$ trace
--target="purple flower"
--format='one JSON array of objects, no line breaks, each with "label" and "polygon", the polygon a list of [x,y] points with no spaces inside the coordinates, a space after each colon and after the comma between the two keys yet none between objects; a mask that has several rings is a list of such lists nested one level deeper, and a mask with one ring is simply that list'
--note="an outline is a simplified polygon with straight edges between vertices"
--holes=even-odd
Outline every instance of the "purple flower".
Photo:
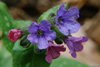
[{"label": "purple flower", "polygon": [[30,25],[28,30],[30,34],[28,35],[27,39],[33,44],[37,44],[38,48],[41,49],[46,49],[48,46],[48,41],[51,41],[55,39],[56,37],[56,33],[51,30],[50,29],[50,25],[48,21],[44,20],[43,21],[42,20],[40,24],[38,24],[35,22],[34,22]]},{"label": "purple flower", "polygon": [[49,47],[47,48],[46,57],[45,58],[48,63],[51,63],[53,58],[54,59],[55,59],[59,57],[60,55],[61,50],[63,52],[67,49],[63,46],[58,46],[53,44],[53,42],[49,42]]},{"label": "purple flower", "polygon": [[78,31],[80,27],[80,25],[76,20],[79,16],[79,12],[78,8],[74,7],[70,7],[67,11],[64,6],[65,5],[61,5],[57,12],[55,19],[57,28],[59,29],[59,31],[65,35],[68,35],[69,33],[69,29],[70,31],[70,33],[74,33]]},{"label": "purple flower", "polygon": [[81,38],[74,37],[70,37],[66,39],[65,38],[65,42],[69,49],[72,57],[76,58],[76,52],[81,51],[82,51],[83,47],[82,42],[86,42],[88,39],[85,37],[79,37]]}]

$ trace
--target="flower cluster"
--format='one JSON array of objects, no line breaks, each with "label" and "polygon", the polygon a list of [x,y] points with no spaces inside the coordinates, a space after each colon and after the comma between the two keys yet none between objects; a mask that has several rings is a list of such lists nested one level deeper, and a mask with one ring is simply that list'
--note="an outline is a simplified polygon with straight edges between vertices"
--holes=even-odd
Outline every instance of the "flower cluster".
[{"label": "flower cluster", "polygon": [[[48,20],[43,20],[39,23],[35,22],[31,22],[33,23],[29,26],[28,30],[29,34],[27,36],[28,41],[30,41],[30,42],[34,47],[34,45],[38,47],[37,48],[40,50],[44,50],[45,48],[46,52],[46,55],[45,60],[49,63],[53,62],[52,61],[52,59],[54,59],[60,56],[60,52],[62,52],[66,51],[66,48],[62,45],[53,44],[58,42],[54,41],[58,38],[66,44],[70,51],[69,53],[70,53],[72,57],[76,58],[76,52],[82,51],[83,47],[82,43],[87,41],[88,40],[87,38],[83,36],[84,37],[75,37],[70,34],[75,33],[80,29],[80,25],[77,21],[77,20],[79,17],[79,11],[77,7],[71,7],[67,10],[64,5],[65,4],[62,4],[57,11],[54,17],[53,18],[54,20],[49,22]],[[21,36],[21,33],[19,33],[19,29],[15,34],[15,31],[13,30],[11,30],[8,36],[9,39],[14,42]],[[58,36],[58,34],[62,35],[62,37],[60,36]],[[56,28],[57,31],[53,30]],[[57,32],[58,31],[60,32]]]}]

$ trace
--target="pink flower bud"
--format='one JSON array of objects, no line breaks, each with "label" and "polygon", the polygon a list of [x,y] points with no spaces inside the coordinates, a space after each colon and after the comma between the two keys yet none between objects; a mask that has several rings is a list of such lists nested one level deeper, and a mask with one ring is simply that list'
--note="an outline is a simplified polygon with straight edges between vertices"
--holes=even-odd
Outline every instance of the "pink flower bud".
[{"label": "pink flower bud", "polygon": [[22,31],[17,29],[14,29],[10,30],[8,34],[8,38],[11,42],[15,42],[21,37],[22,33]]}]

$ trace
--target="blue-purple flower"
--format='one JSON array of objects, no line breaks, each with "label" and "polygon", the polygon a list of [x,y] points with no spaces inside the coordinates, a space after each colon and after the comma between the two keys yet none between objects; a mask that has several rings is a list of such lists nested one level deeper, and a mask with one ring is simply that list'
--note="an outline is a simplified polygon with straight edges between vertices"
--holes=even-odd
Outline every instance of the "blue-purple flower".
[{"label": "blue-purple flower", "polygon": [[47,49],[45,60],[49,63],[51,63],[53,58],[54,59],[55,59],[59,57],[60,56],[60,52],[64,52],[66,49],[63,45],[61,46],[56,45],[52,42],[49,42],[49,47]]},{"label": "blue-purple flower", "polygon": [[64,35],[68,35],[70,30],[70,33],[74,33],[78,31],[80,27],[80,25],[76,20],[78,17],[79,19],[79,12],[78,8],[74,7],[70,7],[67,11],[65,8],[64,5],[65,4],[61,5],[57,12],[56,16],[55,17],[56,25],[60,32],[64,34]]},{"label": "blue-purple flower", "polygon": [[46,49],[48,46],[48,41],[51,41],[55,39],[56,37],[56,33],[51,30],[50,29],[51,26],[49,22],[45,20],[42,20],[40,24],[38,24],[35,22],[32,23],[29,27],[28,32],[30,33],[27,38],[34,46],[36,44],[39,49]]},{"label": "blue-purple flower", "polygon": [[69,37],[65,39],[65,42],[68,47],[70,51],[71,56],[75,58],[76,58],[76,52],[82,51],[83,47],[82,42],[86,42],[88,39],[85,37],[79,37],[81,38],[73,37]]}]

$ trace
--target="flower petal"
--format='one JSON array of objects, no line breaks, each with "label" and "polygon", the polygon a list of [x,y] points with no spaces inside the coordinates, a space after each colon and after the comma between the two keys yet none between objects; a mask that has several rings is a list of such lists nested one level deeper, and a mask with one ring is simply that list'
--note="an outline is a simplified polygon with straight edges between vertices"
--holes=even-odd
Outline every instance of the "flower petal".
[{"label": "flower petal", "polygon": [[36,35],[34,34],[29,34],[27,37],[28,40],[33,44],[34,44],[38,43],[38,39]]},{"label": "flower petal", "polygon": [[46,49],[48,46],[48,42],[45,37],[39,37],[38,44],[38,48],[41,49]]},{"label": "flower petal", "polygon": [[37,24],[38,23],[34,22],[29,26],[28,31],[29,33],[33,33],[37,32],[38,26],[37,28]]},{"label": "flower petal", "polygon": [[76,58],[76,54],[75,49],[73,42],[69,41],[71,40],[67,40],[65,41],[70,51],[69,53],[70,53],[72,57]]},{"label": "flower petal", "polygon": [[47,27],[50,28],[50,26],[51,26],[49,21],[45,20],[42,20],[40,24],[41,25],[47,28]]},{"label": "flower petal", "polygon": [[82,40],[84,38],[80,37],[69,37],[69,40],[76,42],[78,42]]},{"label": "flower petal", "polygon": [[67,49],[63,46],[54,46],[54,48],[57,52],[64,51]]},{"label": "flower petal", "polygon": [[51,25],[49,24],[51,23],[45,20],[42,20],[39,26],[39,29],[46,32],[50,31],[50,27]]},{"label": "flower petal", "polygon": [[82,51],[83,49],[83,45],[80,43],[74,43],[74,47],[75,51]]},{"label": "flower petal", "polygon": [[52,31],[50,32],[45,34],[46,38],[45,36],[46,39],[51,41],[55,39],[56,37],[56,33]]},{"label": "flower petal", "polygon": [[60,32],[64,34],[64,35],[68,35],[69,33],[67,28],[63,25],[58,25],[60,26],[57,26]]},{"label": "flower petal", "polygon": [[48,54],[47,52],[46,58],[45,56],[45,60],[49,63],[51,63],[53,58],[52,57],[49,52]]},{"label": "flower petal", "polygon": [[57,16],[61,16],[66,13],[66,10],[63,3],[59,8],[57,12]]},{"label": "flower petal", "polygon": [[70,33],[76,33],[80,28],[80,24],[78,23],[73,23],[75,24],[69,23],[64,23],[64,25],[61,25],[57,26],[60,32],[64,34],[65,35],[69,35],[69,31],[70,29]]},{"label": "flower petal", "polygon": [[74,51],[74,46],[73,42],[72,42],[68,40],[67,39],[66,43],[70,51]]},{"label": "flower petal", "polygon": [[71,56],[74,58],[76,58],[76,52],[72,52],[74,53],[71,53]]},{"label": "flower petal", "polygon": [[79,18],[79,9],[76,7],[70,7],[66,13],[65,15],[70,17],[68,18],[74,18],[75,19]]},{"label": "flower petal", "polygon": [[87,37],[82,37],[82,38],[81,42],[85,42],[89,40],[88,39]]},{"label": "flower petal", "polygon": [[84,42],[85,42],[89,39],[88,38],[84,36],[82,37],[70,37],[69,39],[75,42],[81,42],[79,43]]},{"label": "flower petal", "polygon": [[60,52],[56,51],[55,47],[56,48],[57,47],[53,46],[48,47],[51,49],[49,50],[51,53],[53,59],[54,59],[60,56]]},{"label": "flower petal", "polygon": [[73,19],[68,19],[65,17],[63,17],[62,22],[64,23],[68,23],[73,24],[78,23]]},{"label": "flower petal", "polygon": [[[80,24],[78,23],[73,23],[75,24],[70,23],[66,23],[64,24],[65,26],[68,30],[66,31],[70,30],[70,33],[76,33],[80,28]],[[67,34],[66,33],[66,35],[67,35]]]}]

